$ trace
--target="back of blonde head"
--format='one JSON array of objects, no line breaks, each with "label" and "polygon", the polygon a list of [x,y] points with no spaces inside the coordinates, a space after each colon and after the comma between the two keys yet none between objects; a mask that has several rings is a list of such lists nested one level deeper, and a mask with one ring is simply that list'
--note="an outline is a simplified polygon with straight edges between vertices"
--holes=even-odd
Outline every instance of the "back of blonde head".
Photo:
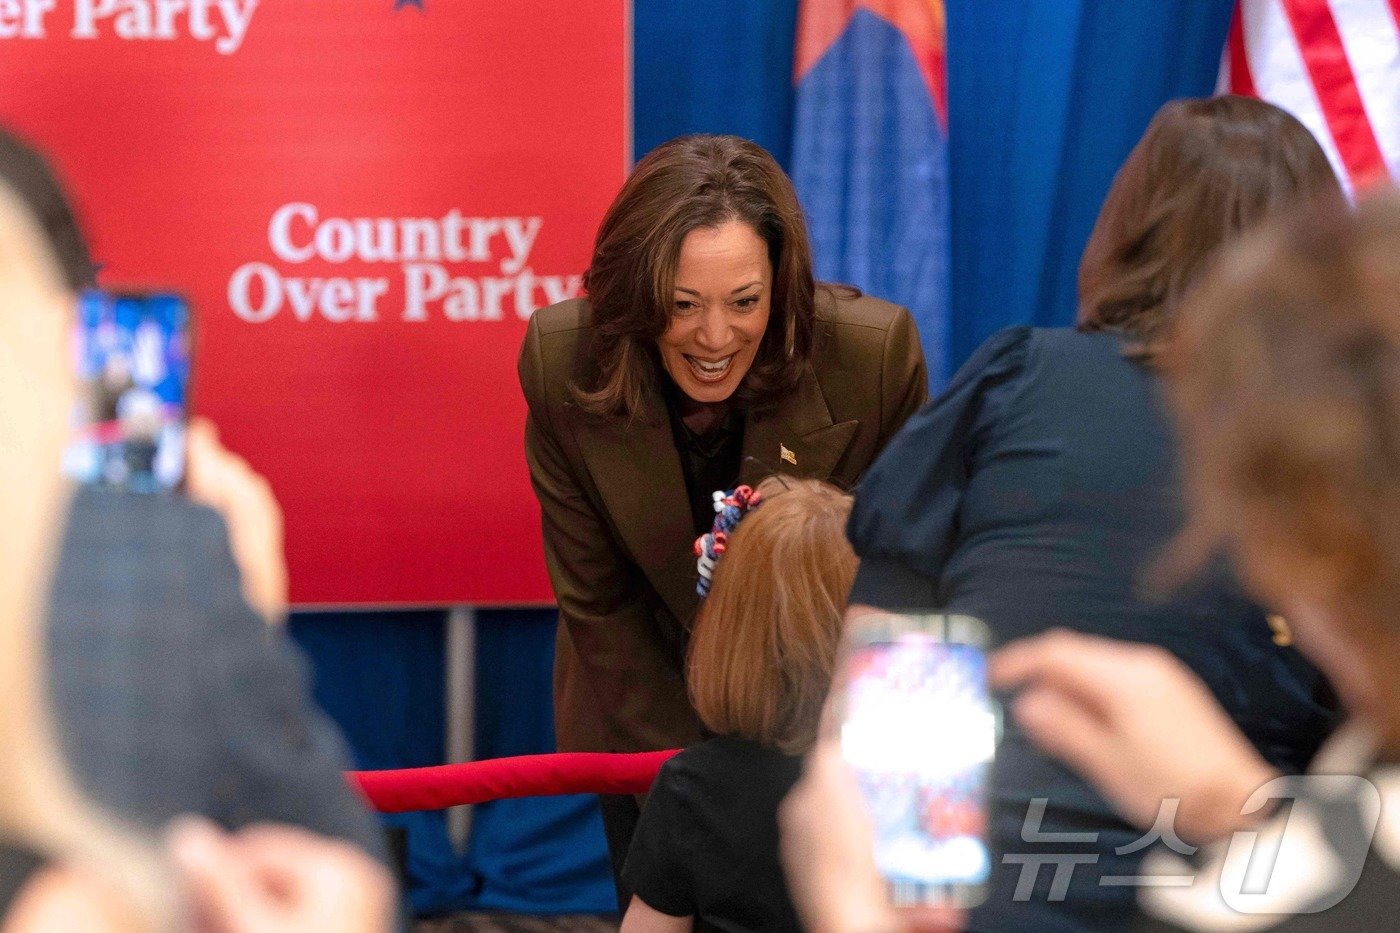
[{"label": "back of blonde head", "polygon": [[1193,500],[1193,523],[1183,549],[1192,558],[1221,542],[1267,561],[1280,577],[1325,587],[1365,602],[1375,618],[1393,620],[1400,611],[1400,407],[1400,194],[1389,192],[1365,200],[1354,214],[1341,207],[1319,208],[1265,232],[1226,256],[1182,311],[1170,364],[1173,392]]},{"label": "back of blonde head", "polygon": [[791,754],[803,752],[814,742],[822,705],[830,686],[846,601],[858,563],[844,533],[851,506],[850,497],[824,482],[776,477],[759,486],[765,501],[741,522],[717,566],[711,591],[699,614],[689,647],[688,682],[691,700],[702,721],[712,732],[746,738]]}]

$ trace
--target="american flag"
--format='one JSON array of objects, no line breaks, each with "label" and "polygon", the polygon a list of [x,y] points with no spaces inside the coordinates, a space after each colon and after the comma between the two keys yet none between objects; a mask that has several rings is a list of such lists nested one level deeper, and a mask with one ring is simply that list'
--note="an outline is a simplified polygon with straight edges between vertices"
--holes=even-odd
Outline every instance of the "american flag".
[{"label": "american flag", "polygon": [[1400,180],[1400,0],[1239,0],[1222,63],[1220,91],[1262,98],[1291,112],[1311,130],[1329,156],[1345,187],[1352,195],[1386,179]]}]

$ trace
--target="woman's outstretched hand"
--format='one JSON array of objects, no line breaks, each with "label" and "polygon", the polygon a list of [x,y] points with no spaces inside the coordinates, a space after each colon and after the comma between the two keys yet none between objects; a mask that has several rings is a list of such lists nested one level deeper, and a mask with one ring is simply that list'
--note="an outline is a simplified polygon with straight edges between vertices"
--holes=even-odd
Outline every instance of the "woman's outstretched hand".
[{"label": "woman's outstretched hand", "polygon": [[1277,775],[1222,710],[1204,684],[1176,657],[1162,648],[1083,635],[1067,631],[1054,631],[1008,645],[992,656],[989,669],[993,687],[1018,692],[1009,709],[1024,732],[1044,750],[1068,763],[1104,794],[1124,818],[1144,831],[1154,825],[1166,801],[1179,801],[1174,826],[1182,839],[1198,844],[1223,837],[1248,823],[1240,810],[1253,791]]}]

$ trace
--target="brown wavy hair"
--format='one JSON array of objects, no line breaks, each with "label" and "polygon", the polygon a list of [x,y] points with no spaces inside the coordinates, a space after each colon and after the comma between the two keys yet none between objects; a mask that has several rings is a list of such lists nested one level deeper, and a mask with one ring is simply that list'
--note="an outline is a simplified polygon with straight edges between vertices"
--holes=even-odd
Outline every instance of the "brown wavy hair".
[{"label": "brown wavy hair", "polygon": [[1129,356],[1152,357],[1164,327],[1208,258],[1226,241],[1281,211],[1315,199],[1343,200],[1342,191],[1326,155],[1309,131],[1295,117],[1264,101],[1236,96],[1170,101],[1159,110],[1115,177],[1085,250],[1080,264],[1078,328],[1083,331],[1112,331],[1130,336]]},{"label": "brown wavy hair", "polygon": [[1381,619],[1393,620],[1400,609],[1400,389],[1400,195],[1391,192],[1363,202],[1354,216],[1343,205],[1317,208],[1254,239],[1229,254],[1182,308],[1173,340],[1163,357],[1180,432],[1192,509],[1186,549],[1198,557],[1223,544],[1237,551],[1248,549],[1282,576],[1361,600]]},{"label": "brown wavy hair", "polygon": [[687,678],[690,700],[705,727],[718,734],[740,736],[793,755],[805,752],[815,741],[822,705],[830,688],[846,602],[859,563],[844,533],[853,500],[832,485],[817,480],[775,476],[759,486],[765,502],[741,521],[716,567],[711,592],[700,609],[688,650]]},{"label": "brown wavy hair", "polygon": [[815,294],[811,255],[802,211],[790,180],[766,149],[735,136],[693,135],[664,142],[639,162],[603,218],[584,280],[594,326],[590,354],[596,370],[574,385],[575,401],[588,413],[635,416],[659,372],[656,344],[669,324],[675,275],[682,240],[694,229],[714,228],[734,219],[750,225],[766,243],[774,275],[768,327],[741,390],[747,400],[759,406],[775,401],[795,387],[810,356],[814,330]]}]

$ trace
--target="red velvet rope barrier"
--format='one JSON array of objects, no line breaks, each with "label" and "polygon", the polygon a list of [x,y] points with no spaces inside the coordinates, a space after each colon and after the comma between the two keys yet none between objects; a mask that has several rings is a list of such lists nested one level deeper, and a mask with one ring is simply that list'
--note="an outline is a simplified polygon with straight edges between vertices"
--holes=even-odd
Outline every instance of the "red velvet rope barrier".
[{"label": "red velvet rope barrier", "polygon": [[563,753],[513,757],[433,767],[392,770],[347,772],[347,776],[379,812],[392,813],[438,809],[510,798],[575,794],[636,794],[648,792],[661,766],[679,750],[633,754]]}]

